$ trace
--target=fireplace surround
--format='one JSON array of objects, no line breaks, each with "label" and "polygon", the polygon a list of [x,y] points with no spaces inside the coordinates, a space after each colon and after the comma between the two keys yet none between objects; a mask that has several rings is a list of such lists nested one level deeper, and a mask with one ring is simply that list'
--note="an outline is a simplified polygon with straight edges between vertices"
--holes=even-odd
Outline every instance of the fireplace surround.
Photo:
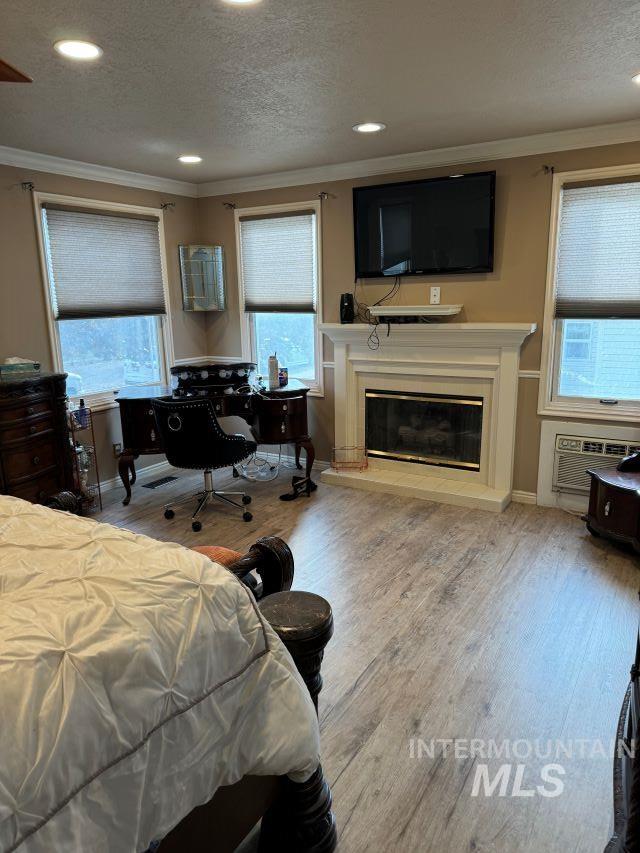
[{"label": "fireplace surround", "polygon": [[[365,471],[323,471],[322,480],[326,483],[402,495],[499,512],[511,501],[520,348],[524,340],[537,329],[533,323],[422,323],[390,326],[389,335],[380,336],[379,348],[372,350],[369,345],[370,326],[363,324],[321,324],[320,329],[334,343],[335,401],[335,447],[367,445],[369,465]],[[456,412],[450,403],[455,400],[467,401],[466,411]]]}]

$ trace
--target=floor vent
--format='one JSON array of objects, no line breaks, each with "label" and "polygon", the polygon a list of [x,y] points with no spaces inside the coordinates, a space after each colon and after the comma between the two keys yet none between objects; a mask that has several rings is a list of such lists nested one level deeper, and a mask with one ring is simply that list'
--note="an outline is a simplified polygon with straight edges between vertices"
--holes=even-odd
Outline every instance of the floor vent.
[{"label": "floor vent", "polygon": [[167,476],[151,481],[143,485],[144,488],[151,489],[155,489],[163,486],[169,483],[177,480],[178,478],[174,476]]}]

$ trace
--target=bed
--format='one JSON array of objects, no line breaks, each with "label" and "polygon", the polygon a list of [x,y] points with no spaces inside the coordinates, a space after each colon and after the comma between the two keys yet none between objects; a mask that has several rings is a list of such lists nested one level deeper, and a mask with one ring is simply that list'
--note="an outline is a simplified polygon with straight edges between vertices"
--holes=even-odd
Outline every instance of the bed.
[{"label": "bed", "polygon": [[[228,569],[189,549],[0,495],[0,853],[51,851],[145,851],[163,839],[159,850],[198,849],[218,838],[219,811],[230,820],[238,802],[253,822],[267,809],[267,834],[260,849],[308,849],[332,850],[335,844],[328,790],[319,765],[319,733],[314,705],[289,653],[263,616],[246,584],[238,580],[257,564],[255,553]],[[305,814],[295,840],[289,840],[277,822],[295,822],[297,809]],[[265,575],[263,592],[274,591],[286,581],[286,572],[278,579]]]}]

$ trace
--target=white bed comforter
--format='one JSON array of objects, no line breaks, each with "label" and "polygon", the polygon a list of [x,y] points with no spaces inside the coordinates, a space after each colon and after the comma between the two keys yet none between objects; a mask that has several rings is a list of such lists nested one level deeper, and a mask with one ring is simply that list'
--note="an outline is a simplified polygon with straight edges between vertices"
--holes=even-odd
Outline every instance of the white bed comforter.
[{"label": "white bed comforter", "polygon": [[318,725],[310,698],[286,650],[270,627],[262,621],[250,593],[224,568],[178,545],[163,542],[0,495],[0,851],[85,853],[145,851],[151,841],[162,837],[194,807],[207,801],[220,785],[233,783],[246,774],[287,774],[306,779],[318,764]]}]

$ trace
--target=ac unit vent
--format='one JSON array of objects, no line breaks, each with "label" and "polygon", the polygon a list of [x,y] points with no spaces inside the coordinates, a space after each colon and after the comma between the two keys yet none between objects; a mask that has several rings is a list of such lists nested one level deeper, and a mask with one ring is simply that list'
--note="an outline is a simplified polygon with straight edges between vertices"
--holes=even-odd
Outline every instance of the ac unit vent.
[{"label": "ac unit vent", "polygon": [[594,453],[599,454],[603,452],[604,448],[603,442],[596,441],[592,440],[584,440],[583,443],[583,452],[590,453]]},{"label": "ac unit vent", "polygon": [[588,494],[590,487],[590,478],[587,471],[591,469],[613,468],[623,458],[633,452],[639,445],[631,445],[613,440],[589,438],[567,435],[556,435],[552,486],[554,491]]},{"label": "ac unit vent", "polygon": [[606,443],[605,448],[605,453],[608,455],[612,455],[620,457],[624,457],[627,452],[627,445],[618,443]]}]

